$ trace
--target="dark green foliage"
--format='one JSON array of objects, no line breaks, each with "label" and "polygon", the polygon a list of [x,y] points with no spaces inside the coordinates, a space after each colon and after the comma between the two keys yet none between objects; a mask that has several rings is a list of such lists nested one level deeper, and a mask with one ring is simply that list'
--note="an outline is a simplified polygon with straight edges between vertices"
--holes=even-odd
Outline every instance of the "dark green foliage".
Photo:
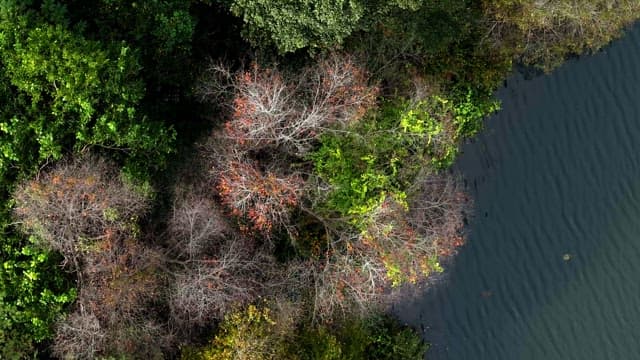
[{"label": "dark green foliage", "polygon": [[356,28],[364,15],[365,10],[362,4],[355,2],[345,2],[340,0],[298,1],[245,0],[235,0],[231,7],[231,11],[237,16],[241,17],[245,23],[244,36],[257,45],[268,44],[274,44],[282,54],[310,46],[326,48],[339,43]]},{"label": "dark green foliage", "polygon": [[620,35],[625,27],[637,20],[640,9],[640,3],[636,0],[593,0],[585,1],[559,0],[544,2],[532,0],[484,0],[480,1],[484,9],[483,20],[486,24],[486,39],[491,43],[493,52],[502,52],[516,58],[524,64],[548,71],[558,66],[569,56],[596,51]]},{"label": "dark green foliage", "polygon": [[317,327],[319,328],[305,329],[296,340],[289,352],[291,352],[290,358],[298,360],[338,360],[345,359],[343,352],[342,345],[335,334],[330,333],[330,329],[323,327]]},{"label": "dark green foliage", "polygon": [[427,82],[436,87],[442,86],[445,91],[460,85],[475,88],[484,92],[492,92],[512,68],[510,55],[494,51],[483,39],[486,31],[482,22],[482,9],[477,1],[465,0],[431,0],[415,11],[393,11],[370,31],[358,33],[346,41],[345,47],[353,51],[361,53],[367,60],[368,67],[377,78],[383,81],[390,96],[403,95],[412,96],[416,79],[426,78]]},{"label": "dark green foliage", "polygon": [[119,0],[101,0],[93,2],[91,7],[84,0],[66,0],[72,22],[82,26],[86,35],[94,39],[110,42],[124,41],[140,52],[141,61],[145,69],[143,75],[150,91],[155,93],[158,86],[163,87],[166,96],[170,89],[180,86],[185,86],[189,78],[184,76],[191,70],[188,65],[190,61],[191,43],[196,22],[190,13],[190,1],[170,0],[125,1]]},{"label": "dark green foliage", "polygon": [[299,336],[289,349],[290,359],[303,360],[423,360],[428,347],[413,329],[401,326],[395,319],[384,316],[377,316],[369,319],[349,321],[335,329],[322,326],[303,330]]},{"label": "dark green foliage", "polygon": [[72,25],[79,27],[86,38],[106,43],[124,43],[136,52],[140,67],[139,78],[145,84],[145,93],[138,106],[138,111],[144,113],[149,119],[167,124],[171,124],[179,135],[176,139],[176,146],[190,147],[194,140],[210,128],[211,124],[203,119],[192,93],[192,88],[203,63],[211,56],[215,57],[228,55],[227,52],[245,48],[238,32],[229,21],[237,19],[229,14],[224,13],[217,5],[208,6],[197,1],[169,0],[150,0],[140,1],[118,0],[94,0],[89,7],[85,0],[64,0]]},{"label": "dark green foliage", "polygon": [[414,359],[416,360],[424,358],[424,354],[428,347],[420,338],[413,329],[407,327],[403,327],[396,321],[388,317],[382,317],[372,320],[368,325],[368,331],[372,334],[371,338],[373,339],[367,349],[367,353],[370,359],[383,360],[408,359]]},{"label": "dark green foliage", "polygon": [[401,325],[393,318],[386,316],[376,316],[366,319],[355,319],[331,326],[325,325],[305,325],[298,329],[292,326],[290,319],[275,319],[268,308],[260,308],[250,305],[246,310],[232,313],[221,323],[217,334],[209,344],[200,348],[188,346],[182,349],[180,357],[184,360],[229,360],[233,359],[248,360],[423,360],[428,347],[413,329]]},{"label": "dark green foliage", "polygon": [[0,139],[0,177],[6,177],[9,169],[17,166],[20,172],[30,172],[40,163],[49,159],[59,159],[65,150],[79,149],[87,145],[121,148],[138,162],[152,157],[160,166],[164,157],[171,151],[172,131],[161,125],[151,122],[137,110],[137,105],[144,95],[144,86],[139,77],[140,68],[135,51],[122,43],[105,44],[89,40],[59,24],[51,24],[39,18],[38,14],[15,7],[3,13],[0,22],[2,33],[0,40],[0,58],[3,68],[0,78],[4,84],[5,98],[10,98],[10,107],[4,107],[0,124],[0,131],[5,134]]},{"label": "dark green foliage", "polygon": [[275,46],[280,53],[293,52],[302,48],[319,49],[326,49],[342,44],[343,40],[355,31],[368,29],[372,24],[377,22],[393,9],[415,9],[421,5],[422,0],[379,0],[373,1],[353,0],[349,1],[337,0],[230,0],[228,3],[233,14],[241,18],[245,25],[243,32],[244,36],[256,46]]}]

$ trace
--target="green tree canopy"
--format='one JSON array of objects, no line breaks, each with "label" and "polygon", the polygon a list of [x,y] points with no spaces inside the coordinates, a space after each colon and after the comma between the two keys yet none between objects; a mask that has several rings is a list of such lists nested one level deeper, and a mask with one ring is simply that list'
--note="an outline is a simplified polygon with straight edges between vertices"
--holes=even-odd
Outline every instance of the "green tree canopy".
[{"label": "green tree canopy", "polygon": [[292,52],[304,48],[326,48],[341,44],[343,40],[353,32],[367,29],[394,8],[411,9],[418,9],[424,0],[377,0],[373,1],[355,0],[231,0],[229,5],[233,14],[242,18],[245,24],[243,35],[255,45],[273,45],[282,53]]},{"label": "green tree canopy", "polygon": [[1,86],[0,95],[4,105],[0,111],[0,177],[5,184],[10,171],[27,172],[48,159],[60,159],[64,150],[77,149],[89,145],[120,148],[134,158],[149,157],[160,160],[171,150],[172,130],[150,121],[136,107],[144,95],[144,84],[139,77],[140,68],[136,53],[124,43],[101,43],[87,39],[60,23],[51,23],[45,20],[46,14],[27,10],[21,6],[4,4],[0,13],[0,81]]}]

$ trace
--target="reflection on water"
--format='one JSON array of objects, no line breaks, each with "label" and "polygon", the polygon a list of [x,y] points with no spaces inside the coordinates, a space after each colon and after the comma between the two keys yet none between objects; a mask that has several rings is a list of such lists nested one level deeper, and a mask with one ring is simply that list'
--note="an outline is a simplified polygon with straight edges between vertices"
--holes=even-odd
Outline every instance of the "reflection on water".
[{"label": "reflection on water", "polygon": [[499,93],[504,109],[486,122],[486,130],[471,143],[466,145],[457,165],[464,177],[469,191],[475,198],[476,214],[471,223],[468,243],[449,267],[444,280],[431,287],[421,298],[395,307],[400,319],[424,329],[426,338],[433,344],[428,359],[536,359],[640,359],[640,25],[624,38],[597,55],[569,62],[552,74],[527,80],[515,75]]}]

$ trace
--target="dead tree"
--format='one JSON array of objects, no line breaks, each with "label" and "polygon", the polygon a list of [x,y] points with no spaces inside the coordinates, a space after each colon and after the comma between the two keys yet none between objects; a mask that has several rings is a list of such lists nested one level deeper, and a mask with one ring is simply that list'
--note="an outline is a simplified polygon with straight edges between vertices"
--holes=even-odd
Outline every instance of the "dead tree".
[{"label": "dead tree", "polygon": [[234,140],[238,146],[255,151],[266,148],[277,149],[300,157],[308,152],[321,134],[346,125],[361,118],[375,102],[377,88],[368,85],[366,73],[358,66],[351,56],[340,54],[333,54],[296,74],[284,74],[276,69],[264,69],[254,63],[249,69],[233,73],[223,66],[210,66],[208,81],[201,83],[200,92],[203,97],[217,96],[221,93],[232,94],[233,99],[229,105],[230,118],[225,125],[225,135]]},{"label": "dead tree", "polygon": [[27,232],[33,234],[48,248],[61,252],[65,257],[65,261],[75,270],[79,269],[82,252],[93,243],[111,237],[122,238],[128,236],[136,222],[149,209],[149,200],[124,182],[116,167],[102,158],[87,156],[71,160],[63,160],[51,170],[40,174],[36,179],[20,184],[14,193],[16,204],[14,212],[22,227]]}]

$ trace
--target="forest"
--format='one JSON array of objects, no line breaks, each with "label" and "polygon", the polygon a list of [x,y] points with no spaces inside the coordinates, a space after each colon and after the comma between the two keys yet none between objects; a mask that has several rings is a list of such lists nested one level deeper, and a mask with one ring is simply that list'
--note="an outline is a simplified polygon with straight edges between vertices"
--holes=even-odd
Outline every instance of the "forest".
[{"label": "forest", "polygon": [[452,167],[461,144],[481,130],[484,119],[501,108],[493,93],[515,68],[535,75],[553,70],[568,58],[595,52],[623,33],[640,15],[640,2],[633,0],[98,0],[90,4],[79,0],[2,0],[0,10],[0,358],[268,360],[424,359],[428,348],[417,331],[397,322],[388,312],[394,302],[417,294],[465,242],[465,226],[473,214],[473,204]]}]

